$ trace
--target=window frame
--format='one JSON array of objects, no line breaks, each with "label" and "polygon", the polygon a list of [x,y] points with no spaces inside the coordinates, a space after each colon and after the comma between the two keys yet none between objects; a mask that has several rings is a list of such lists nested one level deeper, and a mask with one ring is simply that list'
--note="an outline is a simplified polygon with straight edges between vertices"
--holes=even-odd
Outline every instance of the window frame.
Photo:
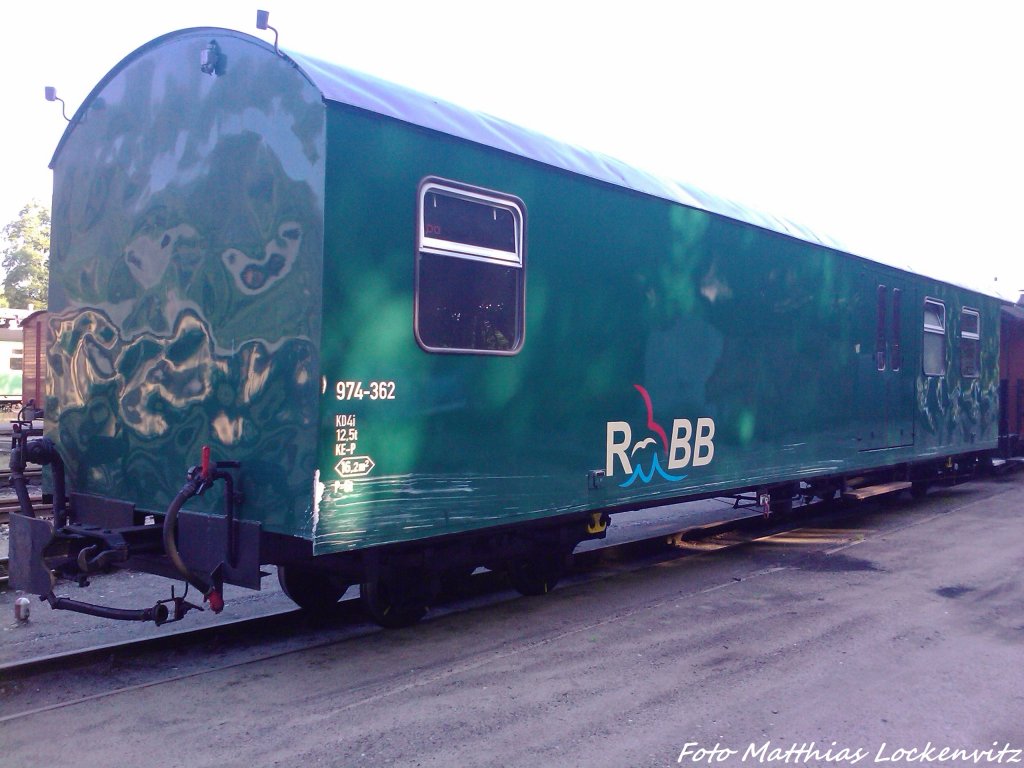
[{"label": "window frame", "polygon": [[[515,195],[436,176],[428,176],[421,180],[417,190],[416,212],[415,269],[413,318],[414,336],[420,348],[430,353],[512,356],[518,354],[526,343],[526,207],[524,202]],[[424,341],[420,333],[421,257],[424,253],[438,256],[518,269],[516,320],[515,334],[510,349],[457,348],[432,346]],[[507,210],[513,215],[515,252],[453,241],[427,235],[424,211],[426,198],[430,191]]]},{"label": "window frame", "polygon": [[[926,296],[922,307],[923,321],[922,344],[922,371],[924,376],[945,376],[948,371],[949,364],[946,341],[948,324],[946,316],[946,306],[944,301]],[[925,367],[924,340],[929,333],[942,337],[943,365],[942,370],[938,372],[931,372]],[[927,311],[929,304],[941,310],[940,317],[941,325],[929,324],[927,317]]]},{"label": "window frame", "polygon": [[[960,362],[961,376],[965,378],[980,378],[981,368],[980,360],[981,348],[980,342],[981,336],[981,314],[979,310],[966,306],[961,308],[960,318]],[[966,373],[964,369],[964,339],[975,341],[973,360],[974,364],[974,373]],[[965,330],[963,320],[965,316],[973,316],[977,324],[977,332],[969,332]]]}]

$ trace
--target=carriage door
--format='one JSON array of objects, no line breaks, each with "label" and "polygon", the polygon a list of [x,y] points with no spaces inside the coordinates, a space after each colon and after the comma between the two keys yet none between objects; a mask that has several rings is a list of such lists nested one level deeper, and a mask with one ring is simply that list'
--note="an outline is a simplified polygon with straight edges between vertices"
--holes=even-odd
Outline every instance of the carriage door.
[{"label": "carriage door", "polygon": [[911,445],[914,441],[915,384],[916,368],[912,363],[908,366],[905,353],[905,343],[912,331],[908,324],[914,320],[905,309],[912,304],[905,286],[895,285],[888,274],[884,277],[879,273],[872,308],[874,312],[874,338],[869,347],[873,355],[860,358],[868,365],[860,368],[860,451],[881,450]]},{"label": "carriage door", "polygon": [[880,409],[882,416],[880,448],[890,448],[913,445],[915,400],[916,366],[907,364],[904,352],[905,340],[909,338],[915,318],[905,311],[908,295],[905,287],[889,283],[877,285],[875,359],[879,385],[875,390],[882,401]]}]

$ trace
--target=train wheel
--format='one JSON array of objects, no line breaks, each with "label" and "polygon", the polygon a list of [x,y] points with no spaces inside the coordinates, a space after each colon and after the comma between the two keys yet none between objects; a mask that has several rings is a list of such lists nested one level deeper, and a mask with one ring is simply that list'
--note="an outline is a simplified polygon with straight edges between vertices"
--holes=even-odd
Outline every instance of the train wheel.
[{"label": "train wheel", "polygon": [[545,553],[513,561],[508,566],[507,573],[511,586],[523,596],[537,596],[546,594],[552,590],[565,572],[565,556],[559,553]]},{"label": "train wheel", "polygon": [[429,609],[430,597],[429,580],[421,574],[402,573],[383,574],[360,585],[362,603],[375,622],[385,628],[394,629],[410,626],[420,621]]},{"label": "train wheel", "polygon": [[282,589],[289,598],[304,610],[317,613],[323,613],[333,609],[350,585],[327,572],[296,566],[278,566],[278,578]]}]

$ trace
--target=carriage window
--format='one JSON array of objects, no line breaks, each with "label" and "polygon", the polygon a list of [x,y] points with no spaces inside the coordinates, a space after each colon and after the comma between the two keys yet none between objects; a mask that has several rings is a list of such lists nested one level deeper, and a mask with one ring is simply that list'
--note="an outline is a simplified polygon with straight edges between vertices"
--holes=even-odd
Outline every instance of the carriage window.
[{"label": "carriage window", "polygon": [[522,201],[512,196],[430,177],[421,183],[418,202],[415,319],[416,338],[422,347],[430,351],[493,354],[515,354],[522,345],[525,329],[524,222]]},{"label": "carriage window", "polygon": [[924,307],[923,370],[925,375],[935,376],[946,374],[946,336],[945,307],[942,302],[926,298]]},{"label": "carriage window", "polygon": [[980,315],[978,311],[964,307],[961,314],[960,353],[961,357],[961,374],[965,377],[978,377],[980,373]]}]

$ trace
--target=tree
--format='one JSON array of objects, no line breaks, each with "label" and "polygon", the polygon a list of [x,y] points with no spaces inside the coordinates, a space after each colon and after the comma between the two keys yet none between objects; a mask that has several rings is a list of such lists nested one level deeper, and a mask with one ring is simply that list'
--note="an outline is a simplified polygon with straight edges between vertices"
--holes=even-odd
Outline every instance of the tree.
[{"label": "tree", "polygon": [[0,265],[4,271],[3,284],[3,295],[8,306],[22,308],[32,304],[38,309],[46,307],[48,291],[48,262],[50,246],[50,208],[32,200],[23,207],[17,219],[7,224],[2,231],[6,244],[3,250]]}]

